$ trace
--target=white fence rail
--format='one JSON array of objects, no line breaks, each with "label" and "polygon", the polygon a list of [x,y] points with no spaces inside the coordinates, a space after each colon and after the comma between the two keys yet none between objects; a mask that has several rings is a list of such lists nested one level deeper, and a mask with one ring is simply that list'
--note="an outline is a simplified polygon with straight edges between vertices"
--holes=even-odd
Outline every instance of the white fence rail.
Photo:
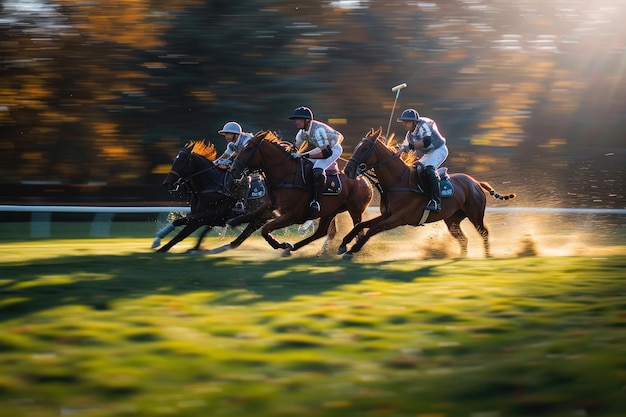
[{"label": "white fence rail", "polygon": [[[173,206],[156,206],[130,207],[108,206],[34,206],[0,205],[0,212],[31,212],[30,233],[31,238],[43,238],[50,237],[51,221],[51,213],[94,213],[95,215],[92,221],[90,235],[92,237],[105,237],[110,235],[110,227],[115,214],[122,213],[160,213],[159,220],[163,222],[167,219],[168,214],[174,212],[189,212],[189,207]],[[521,207],[487,207],[486,212],[515,213],[543,213],[566,214],[615,214],[622,215],[626,214],[626,209],[603,209],[569,208]],[[367,212],[378,212],[379,207],[368,207]]]},{"label": "white fence rail", "polygon": [[111,223],[116,213],[160,213],[159,220],[165,222],[168,214],[174,212],[190,212],[189,207],[179,207],[175,206],[171,207],[164,206],[160,207],[129,207],[107,206],[32,206],[0,205],[0,212],[32,212],[30,226],[30,236],[33,238],[45,238],[51,236],[51,217],[52,213],[94,213],[95,215],[91,224],[90,237],[105,237],[110,236]]}]

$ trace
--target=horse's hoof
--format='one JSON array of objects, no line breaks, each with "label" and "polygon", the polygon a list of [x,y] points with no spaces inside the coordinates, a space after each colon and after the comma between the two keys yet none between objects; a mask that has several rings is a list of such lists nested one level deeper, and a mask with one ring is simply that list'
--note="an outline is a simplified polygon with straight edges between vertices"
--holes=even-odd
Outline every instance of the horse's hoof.
[{"label": "horse's hoof", "polygon": [[195,248],[193,248],[188,250],[184,253],[189,254],[201,254],[203,251],[199,249]]},{"label": "horse's hoof", "polygon": [[227,244],[220,247],[213,249],[207,251],[207,253],[212,254],[218,254],[226,251],[232,248],[230,244]]},{"label": "horse's hoof", "polygon": [[352,260],[354,255],[352,254],[353,253],[347,252],[343,254],[342,259],[348,261]]},{"label": "horse's hoof", "polygon": [[286,248],[287,249],[284,249],[281,255],[283,257],[288,257],[292,255],[290,254],[292,254],[290,249]]},{"label": "horse's hoof", "polygon": [[343,245],[339,247],[337,253],[339,255],[345,254],[347,251],[347,246],[343,246]]},{"label": "horse's hoof", "polygon": [[159,238],[155,238],[152,243],[151,248],[151,249],[155,249],[161,246],[161,242]]}]

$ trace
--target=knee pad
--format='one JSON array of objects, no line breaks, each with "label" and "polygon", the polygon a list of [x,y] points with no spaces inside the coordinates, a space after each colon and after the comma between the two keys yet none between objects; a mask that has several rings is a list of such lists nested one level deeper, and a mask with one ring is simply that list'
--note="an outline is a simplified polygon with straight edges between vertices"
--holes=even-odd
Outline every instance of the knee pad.
[{"label": "knee pad", "polygon": [[437,181],[439,180],[439,176],[434,166],[430,165],[426,165],[428,166],[425,166],[424,172],[427,178],[430,179],[436,179]]},{"label": "knee pad", "polygon": [[316,178],[323,178],[324,176],[324,170],[321,168],[313,168],[313,177]]},{"label": "knee pad", "polygon": [[314,185],[320,187],[324,185],[325,179],[324,170],[320,168],[314,168],[313,171],[313,183]]}]

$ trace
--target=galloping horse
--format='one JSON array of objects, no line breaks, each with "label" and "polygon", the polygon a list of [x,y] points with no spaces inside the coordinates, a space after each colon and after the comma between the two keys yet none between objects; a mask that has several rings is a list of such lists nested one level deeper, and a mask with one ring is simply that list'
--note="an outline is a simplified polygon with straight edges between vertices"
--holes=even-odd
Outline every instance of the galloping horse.
[{"label": "galloping horse", "polygon": [[[188,216],[174,221],[158,231],[153,243],[152,248],[160,247],[160,240],[172,231],[178,226],[185,225],[183,229],[165,245],[158,249],[158,252],[165,252],[202,226],[206,226],[192,250],[198,250],[205,235],[215,226],[226,226],[226,221],[236,216],[232,211],[236,202],[227,185],[228,171],[217,167],[213,162],[216,156],[216,151],[213,144],[206,145],[203,141],[191,141],[182,148],[174,159],[170,170],[163,183],[170,192],[178,190],[181,186],[185,188],[189,197],[190,212]],[[229,248],[236,248],[267,220],[272,217],[271,211],[259,212],[257,216],[252,216],[246,228],[234,241],[230,243]],[[254,209],[264,204],[264,197],[257,200],[249,200],[249,206]]]},{"label": "galloping horse", "polygon": [[[230,170],[235,179],[244,174],[247,169],[260,169],[264,172],[271,200],[268,204],[278,212],[278,216],[265,224],[261,229],[261,234],[273,249],[283,249],[285,256],[315,240],[327,235],[329,226],[333,224],[338,213],[348,211],[355,226],[361,221],[363,213],[371,201],[373,194],[372,188],[365,178],[350,179],[339,171],[336,178],[329,174],[329,179],[333,177],[332,191],[326,188],[320,200],[321,212],[312,212],[309,208],[310,185],[312,180],[312,162],[305,160],[292,158],[288,143],[280,141],[271,131],[261,131],[249,140],[234,160]],[[278,241],[271,235],[272,231],[320,217],[318,227],[312,235],[294,244]],[[231,225],[236,225],[248,219],[244,215],[227,222]],[[257,210],[263,211],[267,208],[261,207]],[[334,230],[329,237],[333,238]],[[251,216],[258,215],[254,211]]]},{"label": "galloping horse", "polygon": [[[467,217],[482,237],[486,257],[490,257],[488,230],[484,223],[484,214],[486,206],[485,190],[496,199],[507,200],[515,197],[515,194],[503,195],[497,193],[487,182],[479,182],[470,176],[462,173],[449,175],[454,190],[451,196],[442,198],[442,212],[425,212],[424,210],[429,198],[422,193],[418,193],[413,176],[416,172],[400,158],[400,153],[397,153],[383,142],[380,135],[381,129],[375,132],[372,128],[356,147],[344,170],[348,177],[354,178],[361,174],[367,175],[368,171],[373,170],[381,193],[381,215],[375,218],[356,225],[344,238],[339,249],[339,255],[343,254],[343,259],[351,259],[354,253],[358,252],[372,236],[383,231],[406,225],[414,226],[443,220],[453,237],[460,243],[462,257],[467,255],[467,238],[460,229],[460,222]],[[369,229],[364,235],[358,238],[356,243],[348,250],[346,245],[365,230]],[[427,214],[427,219],[422,217]]]}]

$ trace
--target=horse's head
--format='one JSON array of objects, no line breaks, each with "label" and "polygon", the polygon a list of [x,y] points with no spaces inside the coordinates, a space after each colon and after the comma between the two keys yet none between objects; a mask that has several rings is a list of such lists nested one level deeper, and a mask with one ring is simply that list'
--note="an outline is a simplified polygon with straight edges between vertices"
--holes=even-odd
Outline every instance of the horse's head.
[{"label": "horse's head", "polygon": [[199,169],[194,162],[194,155],[202,156],[206,166],[212,166],[217,153],[213,144],[207,144],[202,141],[191,141],[184,145],[173,160],[171,168],[163,183],[169,191],[174,191],[178,190],[179,186],[184,182]]},{"label": "horse's head", "polygon": [[240,178],[251,170],[265,169],[269,166],[275,166],[274,162],[289,159],[290,152],[286,144],[279,139],[272,131],[260,131],[247,141],[243,148],[239,151],[232,163],[230,169],[233,178]]},{"label": "horse's head", "polygon": [[384,155],[391,156],[395,153],[381,140],[382,127],[377,130],[371,129],[359,143],[355,148],[353,153],[348,162],[344,170],[345,174],[350,178],[354,179],[359,175],[377,166],[384,157]]}]

